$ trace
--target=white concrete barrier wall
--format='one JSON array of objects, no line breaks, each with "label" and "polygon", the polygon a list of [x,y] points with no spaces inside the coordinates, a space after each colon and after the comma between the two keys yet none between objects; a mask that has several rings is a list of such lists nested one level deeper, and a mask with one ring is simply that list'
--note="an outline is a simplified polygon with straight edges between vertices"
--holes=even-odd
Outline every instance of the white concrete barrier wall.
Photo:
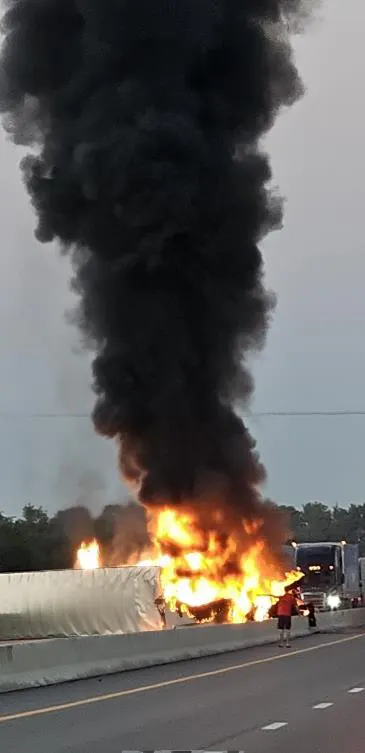
[{"label": "white concrete barrier wall", "polygon": [[[243,625],[223,626],[199,626],[145,633],[107,636],[91,636],[67,639],[63,638],[46,640],[18,642],[0,645],[0,692],[54,684],[79,679],[110,674],[122,671],[169,663],[277,642],[276,620],[259,624],[251,623]],[[321,614],[317,622],[320,631],[327,632],[365,625],[365,608]],[[293,623],[293,638],[308,634],[307,618],[294,618]]]}]

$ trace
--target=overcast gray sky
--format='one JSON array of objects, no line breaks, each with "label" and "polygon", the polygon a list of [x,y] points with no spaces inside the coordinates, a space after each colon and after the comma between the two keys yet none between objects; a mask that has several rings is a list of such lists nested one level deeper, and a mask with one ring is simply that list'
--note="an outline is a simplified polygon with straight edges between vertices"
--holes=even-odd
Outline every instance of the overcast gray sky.
[{"label": "overcast gray sky", "polygon": [[[365,348],[363,343],[365,256],[363,252],[364,217],[363,198],[365,107],[363,90],[365,5],[363,0],[328,0],[323,3],[320,20],[296,41],[297,58],[307,89],[307,95],[293,110],[282,115],[267,144],[272,156],[275,179],[287,201],[284,230],[271,236],[264,248],[268,285],[278,293],[278,305],[265,352],[255,361],[256,389],[253,411],[365,410]],[[34,219],[18,172],[19,152],[0,135],[1,182],[0,191],[1,253],[0,258],[0,412],[17,413],[17,418],[0,415],[0,509],[9,514],[17,514],[25,502],[41,504],[51,511],[75,502],[80,494],[94,509],[121,494],[113,444],[95,436],[88,419],[32,419],[23,415],[35,412],[87,412],[92,404],[88,358],[76,354],[78,335],[64,320],[64,311],[73,303],[68,289],[69,267],[50,247],[38,245],[33,238]],[[267,493],[281,503],[299,505],[311,499],[320,499],[330,504],[365,500],[365,416],[353,417],[254,417],[249,421],[268,471]]]}]

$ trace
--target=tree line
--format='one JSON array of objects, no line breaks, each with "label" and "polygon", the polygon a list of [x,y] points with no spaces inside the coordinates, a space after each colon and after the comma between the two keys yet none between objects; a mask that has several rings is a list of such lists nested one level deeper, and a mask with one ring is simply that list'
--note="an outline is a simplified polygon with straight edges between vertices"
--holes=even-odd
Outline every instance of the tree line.
[{"label": "tree line", "polygon": [[107,505],[99,515],[95,516],[84,506],[76,506],[59,511],[53,516],[49,516],[43,508],[27,505],[23,509],[22,514],[18,519],[0,514],[0,572],[16,572],[72,568],[75,563],[75,554],[82,541],[91,541],[94,537],[99,540],[102,556],[108,556],[107,564],[111,566],[127,561],[132,554],[142,552],[149,542],[144,509],[135,503]]},{"label": "tree line", "polygon": [[[72,568],[75,561],[75,553],[83,540],[89,541],[96,537],[100,543],[107,564],[111,566],[126,562],[134,553],[141,554],[149,542],[144,509],[132,501],[126,504],[107,505],[99,515],[93,516],[86,507],[78,506],[59,511],[53,516],[49,516],[43,508],[26,505],[20,517],[16,518],[0,514],[0,572],[12,572]],[[320,502],[310,502],[299,508],[284,506],[280,508],[287,516],[291,530],[290,541],[346,541],[359,544],[361,554],[365,556],[365,504],[351,504],[346,508],[338,506],[331,508]]]},{"label": "tree line", "polygon": [[338,505],[331,508],[320,502],[309,502],[299,509],[292,507],[280,507],[288,516],[292,539],[298,542],[333,541],[340,541],[344,540],[350,543],[359,543],[361,556],[365,555],[365,504],[351,504],[345,508]]}]

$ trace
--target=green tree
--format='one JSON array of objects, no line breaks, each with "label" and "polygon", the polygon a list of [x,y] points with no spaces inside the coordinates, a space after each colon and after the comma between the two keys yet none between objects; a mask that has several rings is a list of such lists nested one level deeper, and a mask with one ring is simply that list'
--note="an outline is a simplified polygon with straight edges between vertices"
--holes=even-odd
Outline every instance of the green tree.
[{"label": "green tree", "polygon": [[48,517],[47,513],[41,508],[37,508],[30,505],[25,505],[21,518],[17,519],[0,514],[0,571],[5,572],[17,572],[60,568],[68,566],[67,557],[66,541],[61,532]]},{"label": "green tree", "polygon": [[350,541],[352,539],[351,528],[351,516],[349,515],[349,511],[345,508],[339,507],[337,504],[333,509],[332,513],[331,534],[330,538],[335,541],[342,540],[346,540]]},{"label": "green tree", "polygon": [[307,541],[327,541],[330,539],[332,520],[331,511],[325,504],[316,501],[303,505],[302,515],[304,524],[306,528]]}]

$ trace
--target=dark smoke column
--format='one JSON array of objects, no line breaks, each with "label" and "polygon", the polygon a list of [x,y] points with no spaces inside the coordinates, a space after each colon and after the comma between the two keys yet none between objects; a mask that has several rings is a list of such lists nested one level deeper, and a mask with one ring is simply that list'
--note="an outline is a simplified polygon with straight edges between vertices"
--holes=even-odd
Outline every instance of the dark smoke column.
[{"label": "dark smoke column", "polygon": [[15,142],[37,147],[23,162],[24,179],[38,218],[37,238],[45,242],[57,239],[72,259],[75,274],[73,283],[80,296],[78,321],[88,345],[94,349],[95,428],[102,434],[118,439],[122,469],[126,477],[141,479],[140,500],[147,504],[190,502],[203,512],[225,505],[225,524],[264,513],[258,487],[265,475],[255,453],[253,441],[233,408],[248,401],[253,385],[246,364],[247,354],[263,345],[273,302],[263,285],[260,240],[281,224],[281,203],[266,189],[271,176],[268,158],[259,149],[259,139],[268,131],[281,107],[292,104],[303,93],[288,38],[289,24],[301,17],[303,3],[293,0],[8,0],[3,25],[6,37],[1,56],[0,102],[5,124]]}]

